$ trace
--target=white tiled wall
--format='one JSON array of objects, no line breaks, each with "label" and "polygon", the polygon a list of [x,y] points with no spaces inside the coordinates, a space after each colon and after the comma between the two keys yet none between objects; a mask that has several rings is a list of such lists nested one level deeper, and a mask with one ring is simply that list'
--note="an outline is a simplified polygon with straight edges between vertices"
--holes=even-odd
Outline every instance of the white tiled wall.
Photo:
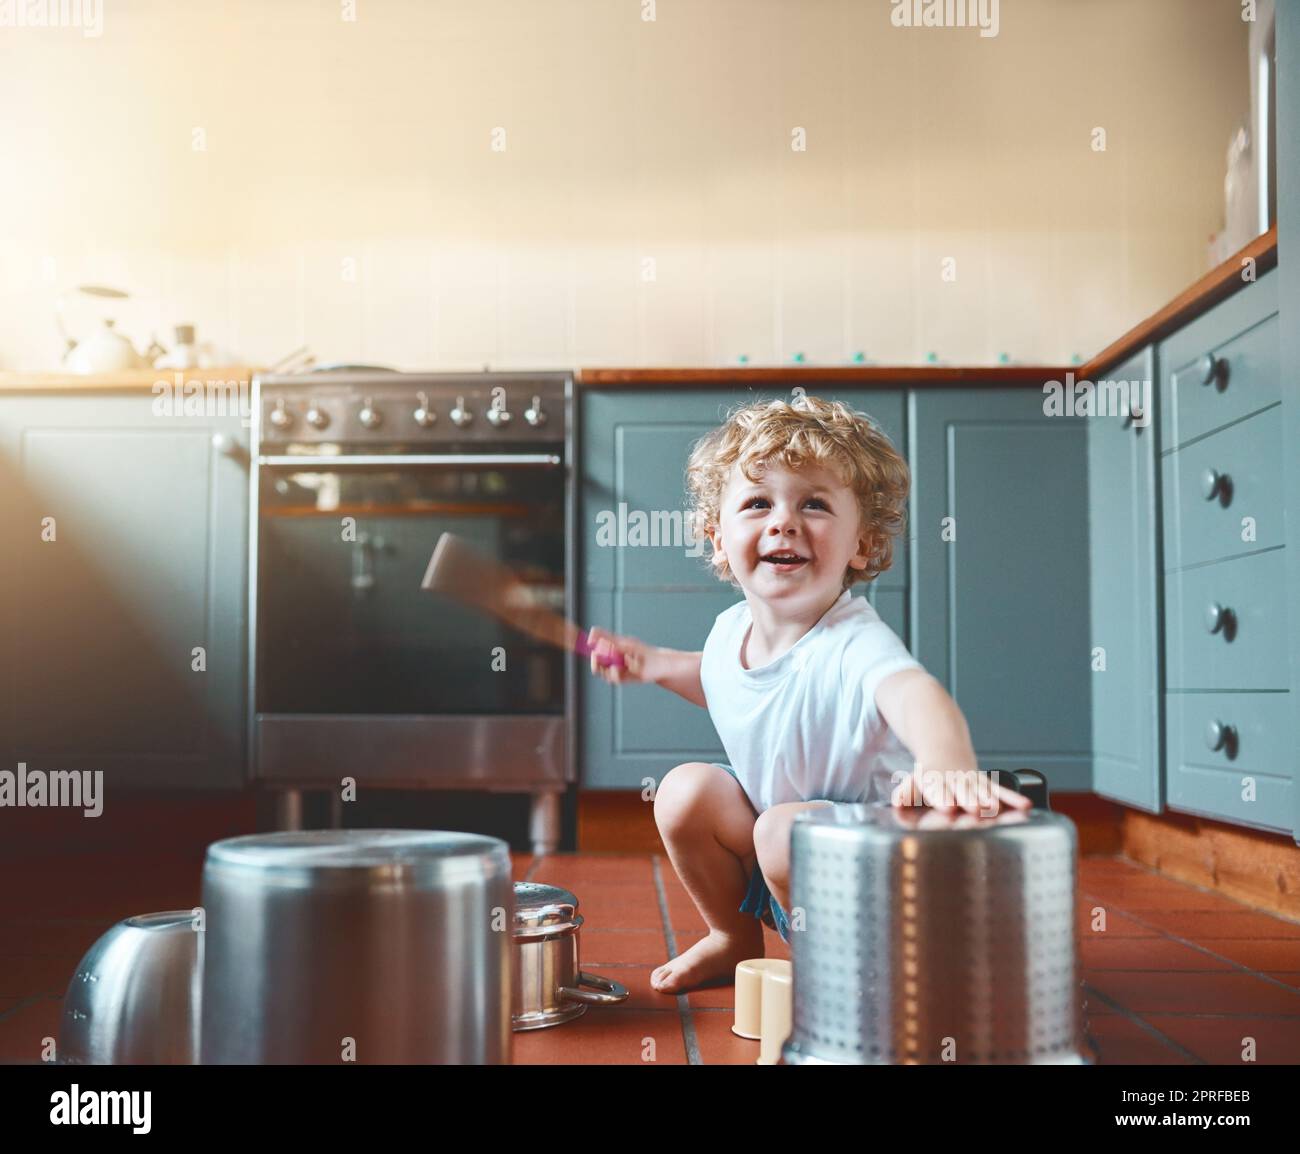
[{"label": "white tiled wall", "polygon": [[[923,362],[1062,362],[1088,356],[1201,274],[1208,235],[1222,225],[1222,157],[1233,123],[1248,107],[1246,31],[1238,0],[1145,0],[1141,3],[1001,0],[999,36],[983,39],[972,29],[894,29],[888,0],[438,0],[360,0],[352,23],[337,4],[315,0],[107,1],[103,36],[89,40],[72,29],[3,29],[0,45],[0,368],[55,369],[61,349],[52,323],[57,297],[79,283],[110,283],[134,294],[115,315],[139,346],[190,321],[221,358],[265,364],[306,343],[319,359],[423,368],[774,363]],[[84,333],[95,309],[72,298],[69,324]],[[1107,152],[1092,152],[1090,132],[1107,128]],[[504,153],[490,148],[494,128],[506,129]],[[806,151],[790,148],[794,129],[806,132]],[[205,132],[206,151],[192,149],[194,127]]]}]

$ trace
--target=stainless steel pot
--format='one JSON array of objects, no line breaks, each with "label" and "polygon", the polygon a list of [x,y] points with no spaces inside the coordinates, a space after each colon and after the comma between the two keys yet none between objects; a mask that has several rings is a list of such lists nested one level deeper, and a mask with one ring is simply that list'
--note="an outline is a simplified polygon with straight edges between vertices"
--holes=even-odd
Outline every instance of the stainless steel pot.
[{"label": "stainless steel pot", "polygon": [[80,961],[64,996],[57,1054],[58,1062],[67,1064],[194,1064],[198,1058],[201,968],[203,937],[197,911],[181,910],[140,915],[122,920],[100,937]]},{"label": "stainless steel pot", "polygon": [[782,1051],[783,1061],[876,1064],[1021,1064],[1092,1063],[1086,1047],[1075,928],[1076,832],[1069,819],[1039,809],[945,822],[932,812],[879,805],[818,807],[800,814],[792,826],[791,916],[804,921],[792,934],[794,1005],[792,1032]]},{"label": "stainless steel pot", "polygon": [[513,1017],[513,1030],[522,1031],[556,1025],[581,1016],[590,1005],[616,1005],[628,999],[629,991],[619,983],[581,971],[579,960],[579,931],[584,919],[577,912],[578,900],[572,892],[547,884],[515,882]]},{"label": "stainless steel pot", "polygon": [[202,995],[201,1059],[205,1063],[509,1063],[511,1056],[511,937],[513,893],[508,845],[499,839],[459,833],[403,830],[333,830],[269,834],[220,841],[209,847],[202,877],[207,930]]}]

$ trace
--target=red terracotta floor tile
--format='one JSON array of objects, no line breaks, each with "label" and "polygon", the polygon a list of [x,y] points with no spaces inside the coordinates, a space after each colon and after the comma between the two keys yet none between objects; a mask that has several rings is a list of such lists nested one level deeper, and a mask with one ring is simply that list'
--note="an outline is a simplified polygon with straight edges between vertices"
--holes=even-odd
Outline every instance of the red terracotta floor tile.
[{"label": "red terracotta floor tile", "polygon": [[1141,1014],[1177,1013],[1195,1011],[1208,1014],[1289,1015],[1293,1020],[1293,1028],[1300,1032],[1300,992],[1250,973],[1196,972],[1167,973],[1128,971],[1094,970],[1087,974],[1088,983],[1128,1010]]},{"label": "red terracotta floor tile", "polygon": [[1146,1021],[1206,1062],[1215,1065],[1250,1065],[1242,1059],[1247,1047],[1246,1039],[1254,1039],[1254,1063],[1271,1065],[1300,1065],[1300,1023],[1288,1018],[1189,1016],[1144,1015]]},{"label": "red terracotta floor tile", "polygon": [[0,1063],[15,1064],[37,1064],[46,1060],[45,1055],[49,1052],[47,1039],[53,1038],[57,1044],[62,1011],[62,997],[37,996],[27,999],[11,1010],[0,1020]]},{"label": "red terracotta floor tile", "polygon": [[1125,858],[1094,856],[1080,857],[1078,864],[1078,871],[1081,879],[1089,877],[1111,877],[1132,878],[1162,876],[1148,868]]},{"label": "red terracotta floor tile", "polygon": [[1118,881],[1110,883],[1090,884],[1081,888],[1081,896],[1095,898],[1100,902],[1137,914],[1152,910],[1186,910],[1242,912],[1250,908],[1232,899],[1175,882],[1161,880],[1153,882],[1144,881],[1136,882]]},{"label": "red terracotta floor tile", "polygon": [[1089,1025],[1089,1032],[1095,1044],[1098,1065],[1193,1065],[1192,1058],[1176,1049],[1139,1023],[1121,1015],[1093,1018]]},{"label": "red terracotta floor tile", "polygon": [[1118,1012],[1110,1004],[1101,997],[1099,991],[1089,985],[1085,978],[1081,983],[1081,992],[1082,1004],[1087,1017],[1112,1015]]},{"label": "red terracotta floor tile", "polygon": [[665,1011],[605,1010],[591,1009],[579,1019],[562,1025],[514,1034],[514,1064],[581,1065],[682,1065],[688,1063],[680,1015],[674,1009]]},{"label": "red terracotta floor tile", "polygon": [[1188,970],[1237,970],[1231,961],[1167,938],[1128,938],[1094,934],[1079,941],[1082,970],[1136,970],[1173,971]]},{"label": "red terracotta floor tile", "polygon": [[1300,973],[1292,971],[1266,971],[1268,976],[1276,980],[1300,989]]},{"label": "red terracotta floor tile", "polygon": [[700,1058],[703,1064],[714,1065],[756,1065],[760,1047],[759,1041],[742,1038],[733,1032],[734,1010],[702,1010],[691,1014]]},{"label": "red terracotta floor tile", "polygon": [[1191,940],[1209,943],[1215,940],[1252,938],[1273,939],[1300,939],[1300,924],[1260,912],[1243,909],[1239,912],[1167,910],[1146,910],[1139,915],[1141,920],[1161,931]]},{"label": "red terracotta floor tile", "polygon": [[[1095,937],[1104,936],[1110,938],[1127,937],[1150,938],[1160,936],[1160,931],[1122,913],[1116,906],[1103,900],[1086,899],[1079,902],[1076,907],[1076,934],[1080,942]],[[1104,926],[1104,929],[1095,929],[1094,926]]]},{"label": "red terracotta floor tile", "polygon": [[0,955],[0,996],[24,998],[35,994],[62,996],[72,978],[81,955],[77,954],[64,956],[38,955],[7,955]]},{"label": "red terracotta floor tile", "polygon": [[1207,949],[1229,960],[1259,971],[1285,971],[1300,972],[1300,939],[1220,939],[1204,940],[1200,943]]},{"label": "red terracotta floor tile", "polygon": [[589,929],[584,925],[580,937],[581,965],[586,969],[613,964],[633,964],[656,967],[669,959],[663,930],[631,930]]},{"label": "red terracotta floor tile", "polygon": [[579,900],[578,912],[584,917],[583,929],[630,930],[662,930],[663,921],[656,894],[651,889],[634,886],[611,884],[595,885],[584,885],[581,893],[576,895]]},{"label": "red terracotta floor tile", "polygon": [[552,854],[539,859],[532,880],[562,887],[575,893],[581,901],[583,888],[589,885],[601,886],[618,884],[643,887],[652,893],[654,888],[653,856],[649,854],[628,855],[612,854]]}]

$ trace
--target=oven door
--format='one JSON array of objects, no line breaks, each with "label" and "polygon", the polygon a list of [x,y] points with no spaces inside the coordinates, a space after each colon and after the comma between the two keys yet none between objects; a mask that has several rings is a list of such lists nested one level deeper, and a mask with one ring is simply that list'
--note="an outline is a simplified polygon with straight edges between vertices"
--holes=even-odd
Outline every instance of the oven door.
[{"label": "oven door", "polygon": [[432,774],[478,784],[513,760],[541,755],[553,763],[540,776],[563,779],[567,654],[449,599],[420,589],[427,563],[440,534],[450,530],[510,569],[544,602],[566,612],[566,490],[563,446],[545,445],[527,453],[505,451],[464,454],[406,453],[330,458],[294,455],[260,458],[258,483],[255,718],[260,777],[333,778],[339,769],[372,780],[418,783]]}]

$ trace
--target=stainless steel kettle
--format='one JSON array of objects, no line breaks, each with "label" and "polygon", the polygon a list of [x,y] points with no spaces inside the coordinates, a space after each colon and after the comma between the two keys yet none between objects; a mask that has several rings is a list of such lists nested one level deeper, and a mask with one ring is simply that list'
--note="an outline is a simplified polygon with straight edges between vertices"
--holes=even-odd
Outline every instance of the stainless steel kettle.
[{"label": "stainless steel kettle", "polygon": [[63,1064],[193,1064],[198,1058],[201,965],[203,940],[201,910],[177,910],[130,917],[116,924],[96,941],[79,963],[65,993],[56,1057]]}]

